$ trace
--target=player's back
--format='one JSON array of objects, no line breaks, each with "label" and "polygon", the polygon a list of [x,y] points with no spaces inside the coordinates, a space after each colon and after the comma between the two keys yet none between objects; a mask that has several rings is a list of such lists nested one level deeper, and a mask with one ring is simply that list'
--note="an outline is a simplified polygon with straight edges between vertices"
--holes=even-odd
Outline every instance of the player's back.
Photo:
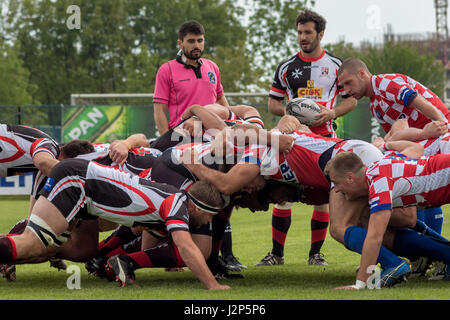
[{"label": "player's back", "polygon": [[12,169],[14,168],[26,166],[32,168],[34,167],[33,158],[38,152],[49,152],[53,157],[57,158],[59,153],[59,148],[57,142],[40,130],[26,126],[20,125],[16,125],[0,124],[0,176],[6,176],[14,174]]}]

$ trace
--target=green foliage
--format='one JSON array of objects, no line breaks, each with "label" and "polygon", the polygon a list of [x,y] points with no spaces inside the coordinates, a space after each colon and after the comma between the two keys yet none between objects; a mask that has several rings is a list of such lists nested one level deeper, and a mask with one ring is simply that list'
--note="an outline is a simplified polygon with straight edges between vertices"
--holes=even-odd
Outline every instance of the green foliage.
[{"label": "green foliage", "polygon": [[339,57],[343,60],[350,57],[357,57],[364,61],[372,74],[399,73],[407,75],[422,83],[438,95],[442,96],[445,84],[444,77],[445,69],[441,62],[435,58],[435,55],[431,53],[427,54],[420,54],[416,48],[406,43],[386,43],[381,48],[376,46],[370,46],[365,50],[361,50],[354,48],[351,44],[340,42],[325,47],[329,52]]},{"label": "green foliage", "polygon": [[[177,50],[178,27],[184,22],[193,19],[202,23],[205,28],[205,56],[215,61],[220,66],[223,86],[226,92],[267,90],[277,64],[298,51],[294,21],[298,13],[307,6],[314,6],[314,1],[262,0],[247,0],[243,2],[227,0],[60,0],[3,0],[0,18],[0,29],[4,39],[0,44],[3,54],[0,58],[0,103],[23,105],[31,103],[54,104],[67,104],[71,93],[153,93],[156,72],[161,64],[175,57]],[[331,52],[340,57],[357,56],[364,58],[373,72],[399,72],[407,74],[426,85],[440,95],[443,91],[443,68],[436,63],[432,55],[419,55],[415,49],[403,45],[387,44],[385,48],[379,49],[374,47],[361,52],[345,42],[329,46]],[[67,22],[71,14],[67,9],[71,5],[79,5],[81,13],[81,29],[68,29]]]},{"label": "green foliage", "polygon": [[36,87],[28,82],[30,72],[24,67],[23,63],[18,54],[19,50],[16,46],[11,46],[1,40],[0,45],[0,105],[10,104],[11,105],[20,105],[32,102],[32,94],[36,91]]},{"label": "green foliage", "polygon": [[296,37],[297,33],[295,24],[295,20],[299,12],[304,9],[308,1],[306,0],[299,1],[283,0],[262,0],[258,1],[251,1],[252,12],[249,18],[248,30],[249,34],[249,46],[255,52],[256,58],[256,63],[264,66],[266,72],[266,76],[271,77],[276,68],[277,64],[298,52],[299,48]]}]

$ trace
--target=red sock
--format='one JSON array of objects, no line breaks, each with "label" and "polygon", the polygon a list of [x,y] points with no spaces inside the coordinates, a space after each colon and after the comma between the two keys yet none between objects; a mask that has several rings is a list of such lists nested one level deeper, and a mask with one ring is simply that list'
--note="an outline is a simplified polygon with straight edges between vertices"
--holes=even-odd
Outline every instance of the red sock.
[{"label": "red sock", "polygon": [[327,234],[327,231],[329,223],[329,212],[321,212],[314,210],[312,215],[311,222],[311,249],[309,254],[310,256],[314,254],[319,253]]},{"label": "red sock", "polygon": [[288,231],[290,227],[291,223],[291,219],[292,209],[281,209],[274,207],[272,214],[272,239],[273,245],[272,252],[278,256],[282,257],[284,254],[284,247]]}]

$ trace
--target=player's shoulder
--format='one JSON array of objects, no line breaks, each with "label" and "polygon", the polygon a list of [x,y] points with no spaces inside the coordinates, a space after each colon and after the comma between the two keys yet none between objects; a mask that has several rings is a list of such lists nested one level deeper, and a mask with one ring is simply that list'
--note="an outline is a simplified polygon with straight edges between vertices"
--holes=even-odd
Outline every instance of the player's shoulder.
[{"label": "player's shoulder", "polygon": [[292,63],[297,60],[300,61],[300,59],[297,52],[295,55],[289,57],[282,60],[278,65],[278,69],[288,65]]},{"label": "player's shoulder", "polygon": [[325,50],[325,53],[322,59],[328,60],[333,63],[339,67],[342,65],[342,59],[329,52],[330,51]]}]

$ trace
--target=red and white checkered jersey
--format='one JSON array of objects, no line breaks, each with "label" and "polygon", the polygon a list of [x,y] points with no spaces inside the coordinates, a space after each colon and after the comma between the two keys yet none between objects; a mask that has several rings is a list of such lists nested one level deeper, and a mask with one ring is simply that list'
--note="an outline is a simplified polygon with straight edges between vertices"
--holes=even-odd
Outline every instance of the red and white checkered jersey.
[{"label": "red and white checkered jersey", "polygon": [[0,124],[0,176],[8,176],[8,169],[27,165],[34,166],[33,157],[40,152],[46,152],[56,159],[59,154],[59,148],[57,142],[40,130],[26,126],[20,125],[14,125]]},{"label": "red and white checkered jersey", "polygon": [[371,212],[407,206],[416,205],[424,207],[436,207],[450,202],[450,155],[437,155],[429,157],[423,157],[419,159],[411,159],[392,153],[385,156],[383,159],[368,166],[366,170],[366,180],[369,187],[369,203]]},{"label": "red and white checkered jersey", "polygon": [[416,142],[420,144],[424,147],[424,156],[429,156],[439,154],[450,154],[450,133],[441,136],[437,138],[429,139],[418,141]]},{"label": "red and white checkered jersey", "polygon": [[434,105],[442,115],[444,119],[450,120],[450,111],[435,93],[412,78],[402,74],[382,74],[372,76],[371,81],[374,95],[371,99],[371,103],[370,107],[372,114],[387,133],[395,121],[399,119],[407,119],[410,127],[422,129],[428,123],[432,121],[416,109],[409,106],[410,103],[415,95],[420,95]]}]

